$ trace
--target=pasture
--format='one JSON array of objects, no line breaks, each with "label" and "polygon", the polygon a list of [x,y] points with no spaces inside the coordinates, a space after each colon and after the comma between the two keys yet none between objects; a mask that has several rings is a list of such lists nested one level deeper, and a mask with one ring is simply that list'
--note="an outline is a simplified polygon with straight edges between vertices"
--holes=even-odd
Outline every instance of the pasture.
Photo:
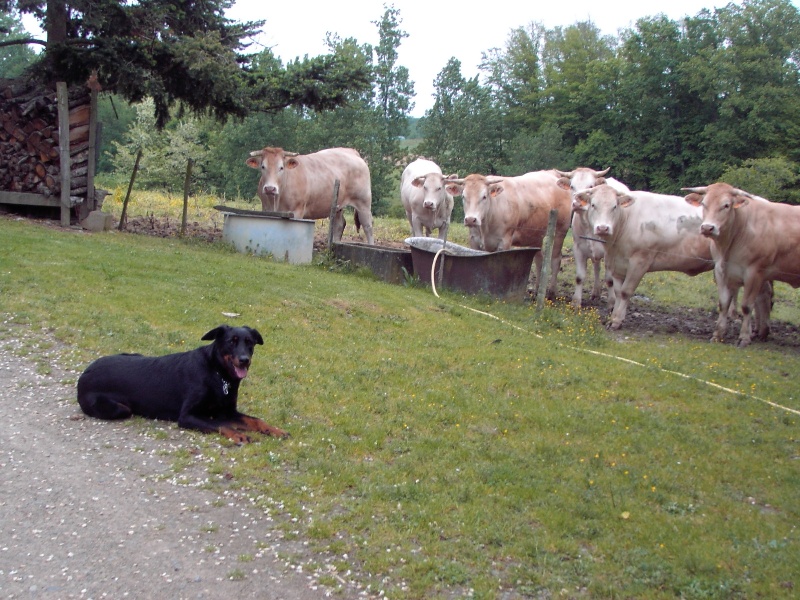
[{"label": "pasture", "polygon": [[[537,313],[530,304],[444,294],[438,299],[421,285],[392,286],[326,259],[300,267],[235,253],[221,243],[120,233],[87,234],[4,217],[0,219],[0,312],[5,320],[49,332],[69,348],[63,358],[77,373],[98,355],[124,351],[160,354],[194,348],[205,331],[225,321],[257,327],[266,339],[240,392],[240,408],[292,433],[291,440],[264,439],[236,448],[221,437],[185,432],[181,448],[165,448],[178,479],[190,464],[207,470],[207,485],[247,494],[252,504],[281,512],[287,536],[307,543],[301,559],[319,583],[333,590],[352,580],[370,595],[398,598],[792,598],[800,584],[799,518],[800,462],[798,344],[755,343],[742,351],[701,337],[637,329],[635,316],[613,335],[601,325],[605,308],[573,312],[566,297]],[[715,303],[710,273],[695,278],[667,273],[646,275],[630,313],[663,307],[681,318],[702,320]],[[779,285],[774,318],[800,325],[799,293]],[[377,219],[376,240],[408,236],[404,221]],[[154,436],[175,425],[134,419],[128,423]],[[203,221],[208,201],[196,199],[190,220]],[[571,294],[569,263],[559,282]],[[161,203],[154,198],[148,211],[156,222]],[[163,209],[179,222],[180,210]],[[457,228],[449,238],[463,244]],[[131,206],[133,217],[144,201]]]}]

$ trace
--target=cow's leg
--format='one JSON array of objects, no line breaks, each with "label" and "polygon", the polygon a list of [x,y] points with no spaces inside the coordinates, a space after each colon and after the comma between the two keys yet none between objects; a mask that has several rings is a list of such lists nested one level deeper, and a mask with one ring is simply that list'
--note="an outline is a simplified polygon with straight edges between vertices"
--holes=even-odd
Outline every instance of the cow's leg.
[{"label": "cow's leg", "polygon": [[593,273],[594,277],[592,289],[590,296],[590,299],[594,300],[600,297],[601,291],[601,263],[602,259],[598,257],[592,257]]},{"label": "cow's leg", "polygon": [[716,326],[711,342],[722,342],[726,332],[731,304],[738,293],[738,286],[734,285],[730,286],[726,280],[723,268],[719,262],[714,269],[714,278],[717,284],[719,301],[719,312]]},{"label": "cow's leg", "polygon": [[533,280],[529,279],[529,287],[532,291],[532,296],[537,299],[541,277],[543,262],[543,257],[541,252],[537,252],[534,257],[534,265]]},{"label": "cow's leg", "polygon": [[608,309],[613,311],[615,304],[618,290],[615,289],[613,276],[612,272],[612,268],[614,260],[613,257],[606,253],[604,248],[604,265],[605,269],[604,280],[607,291],[607,303]]},{"label": "cow's leg", "polygon": [[615,291],[613,283],[613,278],[606,267],[604,277],[604,282],[606,286],[607,292],[607,305],[609,309],[613,309],[615,303],[616,297]]},{"label": "cow's leg", "polygon": [[[575,286],[572,302],[572,306],[576,309],[581,308],[582,302],[583,284],[585,280],[587,272],[587,265],[588,257],[582,244],[576,243],[573,246],[573,255],[576,269]],[[595,287],[599,287],[599,282],[595,282]]]},{"label": "cow's leg", "polygon": [[562,256],[562,251],[563,243],[566,232],[559,237],[556,237],[552,252],[550,277],[547,289],[547,297],[551,299],[556,299],[557,279],[560,271]]},{"label": "cow's leg", "polygon": [[750,344],[752,337],[752,314],[756,304],[757,297],[762,290],[763,279],[755,270],[745,275],[744,290],[742,298],[741,308],[743,315],[741,328],[738,343],[739,348],[745,347]]},{"label": "cow's leg", "polygon": [[346,224],[343,208],[342,207],[338,207],[335,212],[332,224],[331,223],[333,241],[339,242],[342,238],[344,229]]},{"label": "cow's leg", "polygon": [[446,240],[449,229],[449,222],[446,222],[441,226],[439,228],[438,238],[442,240]]},{"label": "cow's leg", "polygon": [[412,226],[412,233],[414,237],[422,237],[424,234],[423,230],[423,226],[418,215],[414,215],[411,222]]},{"label": "cow's leg", "polygon": [[357,210],[361,226],[363,228],[367,241],[368,245],[374,245],[373,222],[371,211],[368,209]]},{"label": "cow's leg", "polygon": [[770,330],[769,325],[769,321],[773,303],[773,286],[771,281],[765,281],[762,285],[761,290],[756,299],[755,304],[756,338],[762,341],[766,341],[769,335]]},{"label": "cow's leg", "polygon": [[648,266],[647,262],[640,260],[631,259],[629,263],[627,272],[621,284],[618,288],[616,296],[614,309],[611,315],[611,320],[608,327],[613,330],[619,329],[626,316],[629,302],[644,275],[646,274]]}]

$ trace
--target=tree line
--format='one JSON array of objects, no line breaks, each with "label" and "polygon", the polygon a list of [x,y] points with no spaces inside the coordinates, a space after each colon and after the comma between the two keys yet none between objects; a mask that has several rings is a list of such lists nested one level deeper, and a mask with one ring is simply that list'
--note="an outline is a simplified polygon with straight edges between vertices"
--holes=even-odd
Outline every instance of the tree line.
[{"label": "tree line", "polygon": [[746,0],[675,21],[660,15],[644,18],[615,35],[604,35],[591,21],[550,29],[533,22],[510,31],[504,47],[485,50],[477,77],[464,78],[459,61],[452,58],[436,76],[434,105],[413,128],[422,138],[416,146],[407,146],[414,89],[406,68],[397,63],[397,48],[407,40],[399,10],[387,5],[376,24],[380,40],[377,46],[329,35],[329,55],[284,64],[268,50],[247,56],[245,74],[256,91],[238,92],[242,107],[225,112],[236,86],[208,93],[205,103],[188,104],[179,96],[143,94],[138,98],[113,85],[103,102],[106,148],[100,172],[129,173],[138,147],[146,148],[139,183],[156,187],[181,185],[186,159],[194,159],[197,183],[208,190],[228,197],[254,197],[256,175],[243,163],[249,151],[272,145],[307,153],[326,147],[345,146],[357,148],[371,165],[375,214],[393,210],[399,172],[411,155],[423,155],[439,163],[445,172],[514,175],[538,169],[612,168],[611,174],[632,188],[677,194],[682,186],[705,185],[720,179],[771,199],[800,203],[800,191],[794,190],[800,171],[800,11],[788,0]]},{"label": "tree line", "polygon": [[451,60],[436,78],[436,103],[420,125],[425,139],[418,149],[441,163],[445,171],[515,174],[554,167],[564,170],[577,166],[612,167],[611,174],[632,188],[676,194],[681,186],[705,185],[721,179],[772,199],[799,203],[800,195],[794,188],[800,172],[800,12],[789,0],[747,0],[675,22],[662,15],[644,18],[615,37],[602,34],[590,21],[549,29],[535,23],[511,31],[505,47],[484,52],[480,77],[464,79],[457,60]]}]

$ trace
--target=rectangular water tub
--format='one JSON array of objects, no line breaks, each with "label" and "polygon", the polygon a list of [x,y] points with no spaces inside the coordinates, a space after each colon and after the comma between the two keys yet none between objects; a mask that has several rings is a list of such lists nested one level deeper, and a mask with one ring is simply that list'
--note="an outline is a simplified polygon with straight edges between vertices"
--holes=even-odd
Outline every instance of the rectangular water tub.
[{"label": "rectangular water tub", "polygon": [[421,281],[430,284],[433,263],[436,256],[435,282],[438,290],[440,278],[444,289],[459,291],[470,294],[478,294],[483,293],[502,298],[522,298],[525,294],[533,260],[540,248],[518,248],[490,253],[447,242],[442,253],[436,254],[444,246],[440,239],[423,237],[406,238],[405,243],[410,246],[414,270]]}]

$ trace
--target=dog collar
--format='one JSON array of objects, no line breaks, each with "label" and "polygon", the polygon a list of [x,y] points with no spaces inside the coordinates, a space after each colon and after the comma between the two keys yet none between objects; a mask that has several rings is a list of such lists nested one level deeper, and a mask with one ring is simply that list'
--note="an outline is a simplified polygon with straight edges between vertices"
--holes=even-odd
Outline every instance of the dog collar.
[{"label": "dog collar", "polygon": [[230,385],[231,385],[226,379],[222,378],[222,391],[224,395],[228,395],[230,390]]}]

